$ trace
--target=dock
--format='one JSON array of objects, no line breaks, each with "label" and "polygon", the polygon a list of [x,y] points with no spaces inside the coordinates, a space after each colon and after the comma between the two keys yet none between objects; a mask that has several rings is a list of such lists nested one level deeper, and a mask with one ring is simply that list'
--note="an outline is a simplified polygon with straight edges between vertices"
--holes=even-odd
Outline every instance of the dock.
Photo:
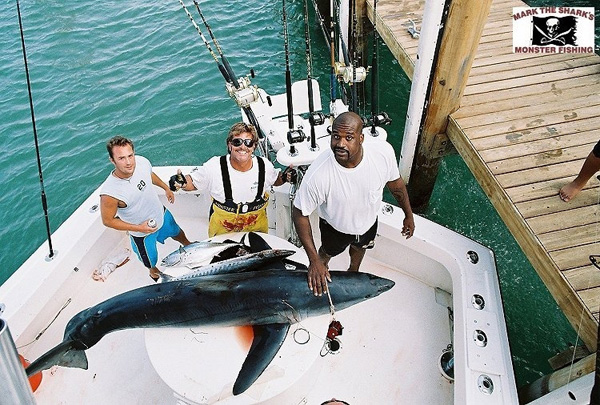
[{"label": "dock", "polygon": [[[493,0],[459,109],[450,115],[446,134],[477,180],[561,309],[590,351],[595,351],[600,305],[600,271],[590,263],[589,255],[600,254],[600,224],[599,219],[600,183],[593,177],[581,192],[568,203],[558,197],[559,189],[574,179],[588,155],[600,138],[600,57],[596,54],[518,54],[512,50],[513,7],[528,7],[520,0]],[[407,32],[413,21],[420,27],[425,2],[408,0],[377,0],[377,31],[407,75],[412,78],[419,42]],[[367,0],[367,16],[373,22],[373,0]]]}]

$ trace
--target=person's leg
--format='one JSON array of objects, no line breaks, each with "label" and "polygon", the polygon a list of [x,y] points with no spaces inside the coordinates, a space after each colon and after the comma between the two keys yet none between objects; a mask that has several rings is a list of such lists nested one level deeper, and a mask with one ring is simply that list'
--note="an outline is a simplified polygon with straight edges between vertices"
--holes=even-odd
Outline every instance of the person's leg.
[{"label": "person's leg", "polygon": [[350,257],[350,265],[348,271],[358,272],[363,259],[366,252],[366,249],[359,247],[355,245],[350,245],[349,253]]},{"label": "person's leg", "polygon": [[183,230],[181,228],[180,231],[177,235],[172,238],[184,246],[186,246],[192,243],[187,238]]},{"label": "person's leg", "polygon": [[586,159],[577,177],[571,182],[560,189],[559,194],[561,199],[566,202],[569,201],[577,195],[583,188],[589,180],[596,172],[600,170],[600,157],[597,157],[592,151]]},{"label": "person's leg", "polygon": [[151,234],[144,237],[138,237],[130,236],[131,244],[134,251],[140,260],[149,271],[149,275],[154,281],[158,281],[161,274],[160,270],[156,266],[158,255],[156,247],[156,234]]},{"label": "person's leg", "polygon": [[164,214],[164,218],[163,225],[158,232],[157,239],[161,244],[169,237],[180,243],[184,246],[191,244],[191,243],[187,238],[184,231],[178,225],[169,210],[165,210]]}]

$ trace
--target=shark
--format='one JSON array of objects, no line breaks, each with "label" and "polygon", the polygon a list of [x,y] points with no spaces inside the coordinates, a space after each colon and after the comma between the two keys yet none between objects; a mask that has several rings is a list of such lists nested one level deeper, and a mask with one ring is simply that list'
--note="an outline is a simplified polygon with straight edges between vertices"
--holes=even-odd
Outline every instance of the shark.
[{"label": "shark", "polygon": [[[309,317],[330,313],[329,299],[325,296],[316,296],[307,288],[307,269],[299,263],[295,266],[280,260],[251,270],[208,275],[179,279],[141,287],[115,296],[82,311],[72,317],[66,326],[63,341],[41,356],[27,367],[26,374],[30,376],[56,365],[66,367],[89,368],[85,351],[95,345],[108,333],[130,328],[183,327],[209,325],[236,326],[252,325],[254,334],[253,341],[233,386],[233,394],[238,395],[246,391],[260,376],[276,355],[283,343],[291,326]],[[340,271],[330,271],[334,281],[329,285],[329,293],[336,309],[341,310],[375,297],[394,287],[394,281],[368,273]],[[256,252],[271,249],[261,236],[251,233],[249,238],[252,251]]]}]

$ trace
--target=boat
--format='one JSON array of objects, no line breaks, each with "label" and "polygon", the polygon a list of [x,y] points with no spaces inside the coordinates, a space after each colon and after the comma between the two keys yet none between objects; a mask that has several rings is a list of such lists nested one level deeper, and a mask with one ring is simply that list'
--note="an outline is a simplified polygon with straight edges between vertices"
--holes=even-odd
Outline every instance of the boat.
[{"label": "boat", "polygon": [[[519,403],[493,251],[484,246],[423,217],[415,216],[416,232],[409,240],[402,235],[403,212],[396,206],[382,201],[376,245],[366,256],[360,271],[393,280],[394,287],[373,299],[342,310],[306,319],[292,326],[279,352],[259,378],[245,391],[234,396],[232,387],[253,340],[246,326],[201,326],[173,328],[132,328],[110,333],[87,351],[89,369],[54,367],[38,374],[35,392],[31,392],[18,356],[30,363],[61,342],[67,323],[77,313],[117,295],[152,284],[144,267],[135,257],[127,261],[128,235],[103,226],[99,206],[99,190],[95,190],[52,235],[52,257],[45,244],[39,247],[0,288],[0,328],[6,392],[0,402],[51,404],[61,403],[298,404],[322,404],[333,397],[351,404],[381,403],[432,404],[512,404]],[[271,95],[245,78],[227,83],[228,92],[241,108],[243,119],[258,125],[263,133],[262,154],[276,158],[278,164],[300,168],[308,166],[319,152],[328,148],[328,128],[334,115],[349,108],[342,100],[332,99],[328,114],[323,113],[318,82],[309,78],[289,85],[285,94]],[[299,245],[292,225],[291,208],[296,185],[285,184],[272,190],[269,206],[269,233],[260,236],[272,247],[294,250],[293,261],[307,265],[307,257]],[[206,240],[210,197],[199,192],[178,192],[172,206],[159,189],[160,198],[192,240]],[[165,182],[180,169],[187,174],[194,166],[154,166],[154,170]],[[385,141],[385,130],[373,122],[364,130],[369,142]],[[331,260],[330,269],[347,269],[347,255],[343,254]],[[180,247],[170,239],[158,249],[162,258]],[[115,264],[100,282],[92,276],[108,263]],[[328,336],[333,319],[344,326],[333,339]],[[228,239],[243,243],[246,233],[226,235]],[[353,68],[342,65],[350,82],[357,76]],[[311,137],[300,134],[302,129],[311,130]]]}]

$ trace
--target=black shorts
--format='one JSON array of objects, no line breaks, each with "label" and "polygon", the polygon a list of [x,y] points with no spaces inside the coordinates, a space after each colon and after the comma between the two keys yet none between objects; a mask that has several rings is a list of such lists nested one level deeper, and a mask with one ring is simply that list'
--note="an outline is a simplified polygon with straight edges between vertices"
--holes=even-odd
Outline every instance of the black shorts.
[{"label": "black shorts", "polygon": [[362,235],[353,235],[340,232],[335,229],[323,219],[319,217],[319,227],[321,234],[321,249],[329,256],[333,257],[341,253],[350,245],[352,245],[362,249],[369,249],[373,248],[377,231],[378,221],[376,220],[372,227]]}]

